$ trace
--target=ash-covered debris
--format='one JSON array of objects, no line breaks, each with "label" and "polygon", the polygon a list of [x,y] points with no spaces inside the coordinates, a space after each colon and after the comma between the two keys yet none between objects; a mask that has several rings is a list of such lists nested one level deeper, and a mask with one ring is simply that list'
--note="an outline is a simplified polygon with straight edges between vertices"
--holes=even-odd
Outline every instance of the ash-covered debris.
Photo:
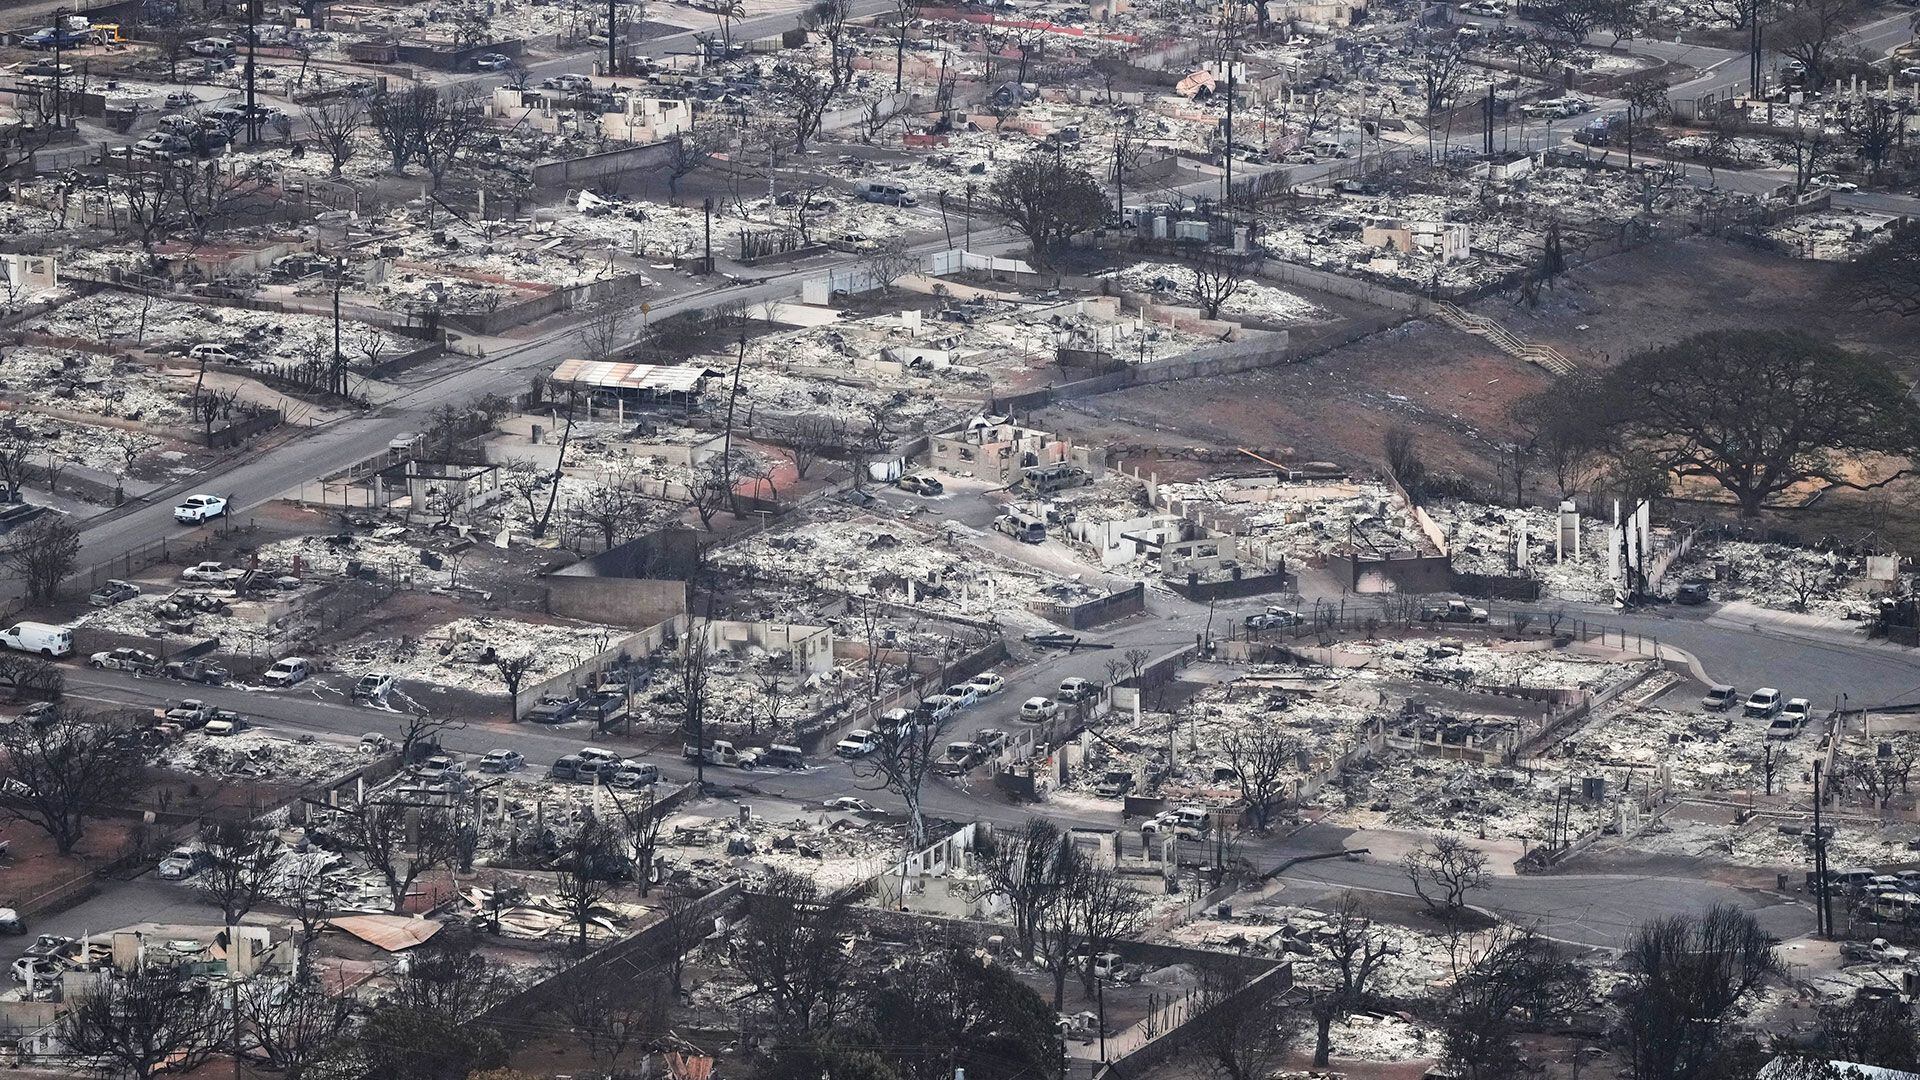
[{"label": "ash-covered debris", "polygon": [[1741,601],[1772,610],[1804,612],[1839,618],[1868,618],[1873,610],[1866,589],[1856,584],[1865,573],[1865,558],[1840,552],[1741,540],[1704,538],[1676,563],[1663,583],[1662,591],[1668,593],[1687,580],[1710,581],[1713,600]]},{"label": "ash-covered debris", "polygon": [[747,583],[757,580],[890,601],[941,613],[1004,621],[1027,604],[1071,604],[1104,595],[1090,585],[1007,563],[959,538],[948,539],[897,522],[850,514],[835,518],[820,510],[805,521],[783,529],[760,533],[714,554],[714,566]]},{"label": "ash-covered debris", "polygon": [[156,764],[180,772],[217,777],[291,781],[298,783],[309,783],[343,775],[366,761],[351,748],[317,740],[310,736],[295,740],[256,731],[244,731],[222,736],[211,736],[202,731],[189,731],[157,754]]}]

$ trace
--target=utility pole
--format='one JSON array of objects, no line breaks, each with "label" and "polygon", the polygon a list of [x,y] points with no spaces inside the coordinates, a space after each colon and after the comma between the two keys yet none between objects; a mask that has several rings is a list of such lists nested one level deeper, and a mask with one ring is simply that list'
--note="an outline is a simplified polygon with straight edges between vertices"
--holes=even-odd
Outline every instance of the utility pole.
[{"label": "utility pole", "polygon": [[62,42],[65,31],[65,25],[69,9],[61,6],[54,11],[53,60],[54,65],[53,80],[52,125],[57,132],[61,126],[62,96],[61,52]]},{"label": "utility pole", "polygon": [[1750,97],[1759,98],[1761,90],[1761,47],[1762,35],[1760,27],[1760,6],[1756,3],[1750,18]]},{"label": "utility pole", "polygon": [[258,117],[256,111],[256,95],[255,90],[256,68],[255,62],[257,34],[258,0],[246,0],[247,32],[247,52],[244,68],[245,100],[247,141],[250,147],[258,141]]},{"label": "utility pole", "polygon": [[1833,936],[1833,930],[1826,856],[1826,839],[1821,820],[1821,804],[1823,800],[1821,781],[1823,762],[1817,758],[1813,764],[1813,833],[1815,876],[1817,893],[1816,917],[1818,934],[1830,940]]},{"label": "utility pole", "polygon": [[1224,0],[1222,14],[1226,39],[1223,51],[1226,67],[1226,102],[1225,125],[1226,147],[1223,181],[1223,204],[1230,206],[1232,196],[1233,118],[1235,91],[1235,72],[1234,21],[1237,16],[1236,0]]},{"label": "utility pole", "polygon": [[341,309],[340,300],[342,283],[344,275],[342,257],[336,254],[334,268],[334,285],[332,299],[333,327],[333,386],[329,387],[334,393],[345,394],[344,358],[341,346]]},{"label": "utility pole", "polygon": [[618,33],[616,29],[617,9],[617,0],[608,0],[607,11],[608,15],[607,24],[607,76],[616,77],[619,73],[617,58],[617,45]]},{"label": "utility pole", "polygon": [[743,331],[739,336],[737,344],[738,350],[734,374],[729,394],[727,413],[723,438],[722,470],[730,507],[733,502],[733,483],[731,475],[731,436],[734,426],[735,408],[739,392],[739,381],[744,362],[744,352],[747,340]]},{"label": "utility pole", "polygon": [[713,199],[710,195],[703,198],[705,240],[704,273],[709,275],[713,274],[714,266],[711,226],[713,207]]},{"label": "utility pole", "polygon": [[1495,94],[1493,85],[1489,83],[1485,102],[1483,140],[1483,151],[1490,156],[1494,153],[1494,139],[1493,135],[1495,102]]},{"label": "utility pole", "polygon": [[965,235],[963,250],[971,250],[971,219],[975,186],[974,181],[968,181],[965,188],[967,199],[965,217]]}]

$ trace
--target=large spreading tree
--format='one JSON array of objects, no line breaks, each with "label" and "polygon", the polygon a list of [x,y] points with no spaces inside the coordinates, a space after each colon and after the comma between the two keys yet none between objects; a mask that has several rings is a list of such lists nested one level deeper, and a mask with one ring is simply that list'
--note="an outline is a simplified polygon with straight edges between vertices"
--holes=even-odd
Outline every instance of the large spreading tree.
[{"label": "large spreading tree", "polygon": [[1888,239],[1843,268],[1838,280],[1842,300],[1864,313],[1906,319],[1920,317],[1920,221],[1909,220],[1895,225]]},{"label": "large spreading tree", "polygon": [[1047,251],[1100,224],[1109,207],[1107,196],[1097,179],[1086,170],[1066,163],[1053,153],[1038,150],[1011,167],[994,181],[991,190],[997,209],[1015,229],[1027,237],[1036,258],[1043,258]]},{"label": "large spreading tree", "polygon": [[1703,333],[1629,358],[1592,389],[1590,407],[1606,417],[1611,435],[1679,476],[1709,478],[1733,496],[1745,516],[1757,515],[1770,498],[1803,483],[1860,489],[1885,485],[1892,477],[1869,481],[1863,474],[1861,457],[1880,454],[1905,455],[1920,446],[1920,411],[1909,398],[1911,387],[1883,361],[1796,333],[1759,330],[1722,330]]}]

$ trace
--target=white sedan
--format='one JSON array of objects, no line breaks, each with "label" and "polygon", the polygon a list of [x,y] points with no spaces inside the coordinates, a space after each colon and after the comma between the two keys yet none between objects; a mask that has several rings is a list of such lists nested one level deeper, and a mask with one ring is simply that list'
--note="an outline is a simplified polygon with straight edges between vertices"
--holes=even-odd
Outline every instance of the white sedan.
[{"label": "white sedan", "polygon": [[1005,678],[998,674],[993,672],[986,672],[973,676],[967,683],[973,687],[977,696],[984,697],[999,693],[1005,687]]},{"label": "white sedan", "polygon": [[1034,721],[1042,721],[1051,719],[1058,713],[1058,704],[1053,699],[1035,696],[1028,699],[1023,703],[1020,709],[1020,715],[1023,720]]}]

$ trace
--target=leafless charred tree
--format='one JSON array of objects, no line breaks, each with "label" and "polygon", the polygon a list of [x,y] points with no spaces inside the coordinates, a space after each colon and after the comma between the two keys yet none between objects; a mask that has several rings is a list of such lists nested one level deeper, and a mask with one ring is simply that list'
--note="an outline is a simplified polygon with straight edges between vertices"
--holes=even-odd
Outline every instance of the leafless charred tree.
[{"label": "leafless charred tree", "polygon": [[542,470],[532,461],[516,458],[505,463],[501,468],[501,487],[508,497],[525,503],[529,520],[536,519],[540,510],[539,499],[553,479],[550,474]]},{"label": "leafless charred tree", "polygon": [[233,926],[267,896],[274,863],[280,854],[280,845],[271,830],[243,821],[204,822],[199,832],[200,844],[208,863],[199,875],[199,884],[223,913],[223,925]]},{"label": "leafless charred tree", "polygon": [[663,944],[668,981],[675,993],[683,992],[685,958],[713,931],[713,917],[693,898],[676,895],[667,900],[665,918],[666,929]]},{"label": "leafless charred tree", "polygon": [[403,175],[408,165],[419,159],[425,132],[438,122],[440,109],[437,92],[431,88],[421,87],[415,89],[383,92],[373,96],[367,104],[367,121],[387,154],[392,172]]},{"label": "leafless charred tree", "polygon": [[895,282],[916,270],[919,260],[903,239],[895,237],[880,242],[860,255],[860,265],[880,286],[883,294],[891,295]]},{"label": "leafless charred tree", "polygon": [[681,133],[671,140],[666,165],[666,173],[670,196],[677,200],[680,182],[712,161],[714,155],[732,143],[732,130],[717,123],[710,122]]},{"label": "leafless charred tree", "polygon": [[795,418],[780,431],[779,440],[788,447],[797,477],[804,481],[815,464],[827,453],[842,445],[845,437],[844,425],[830,416],[818,415],[807,415]]},{"label": "leafless charred tree", "polygon": [[[421,875],[452,864],[459,836],[450,816],[440,809],[387,801],[369,801],[341,812],[338,821],[345,844],[363,856],[370,867],[380,873],[389,891],[390,910],[401,913],[412,887]],[[410,826],[415,838],[409,841]]]},{"label": "leafless charred tree", "polygon": [[708,614],[690,619],[683,646],[675,657],[677,687],[684,712],[683,731],[689,742],[701,752],[695,763],[697,780],[704,785],[706,739],[705,724],[709,695],[708,684],[713,658],[708,637],[712,630],[710,609]]},{"label": "leafless charred tree", "polygon": [[312,945],[326,926],[326,920],[335,901],[328,881],[326,868],[314,861],[302,861],[292,865],[284,876],[277,880],[278,887],[273,896],[275,902],[288,909],[293,915],[296,952],[295,978],[305,978],[310,974],[309,961]]},{"label": "leafless charred tree", "polygon": [[1263,723],[1229,733],[1225,745],[1229,765],[1235,772],[1242,799],[1255,828],[1264,832],[1269,826],[1274,804],[1282,800],[1288,792],[1287,777],[1295,768],[1300,749],[1298,741],[1275,724]]},{"label": "leafless charred tree", "polygon": [[704,529],[712,533],[714,519],[720,510],[730,505],[733,492],[727,465],[719,455],[695,465],[688,483],[688,502],[696,512]]},{"label": "leafless charred tree", "polygon": [[58,593],[60,586],[76,567],[81,546],[79,529],[65,517],[46,515],[9,534],[0,546],[0,563],[25,586],[29,601],[38,603],[53,599]]},{"label": "leafless charred tree", "polygon": [[610,549],[623,540],[631,537],[644,518],[644,503],[640,495],[629,487],[630,479],[612,475],[607,481],[595,484],[586,494],[569,505],[568,514],[579,527],[598,536],[604,549]]},{"label": "leafless charred tree", "polygon": [[896,79],[895,92],[903,90],[904,57],[912,23],[917,10],[914,0],[894,0],[893,16],[896,26]]},{"label": "leafless charred tree", "polygon": [[106,721],[63,705],[56,707],[52,721],[33,724],[17,723],[0,728],[0,745],[8,764],[7,776],[19,784],[0,805],[0,816],[22,821],[46,832],[61,855],[71,854],[85,836],[90,821],[136,797],[147,786],[143,756],[129,733]]},{"label": "leafless charred tree", "polygon": [[209,984],[187,979],[173,971],[163,970],[103,981],[90,991],[71,999],[60,1022],[60,1037],[69,1053],[107,1063],[115,1071],[138,1080],[146,1080],[162,1071],[193,1071],[229,1042],[231,1019],[223,1002]]},{"label": "leafless charred tree", "polygon": [[1643,122],[1662,115],[1669,107],[1668,100],[1670,85],[1667,80],[1653,75],[1637,75],[1629,78],[1620,91],[1627,104],[1626,152],[1628,165],[1632,167],[1639,128]]},{"label": "leafless charred tree", "polygon": [[804,151],[810,139],[817,135],[821,119],[839,90],[832,78],[822,76],[815,70],[790,64],[775,70],[770,87],[781,105],[781,110],[791,117],[791,148],[796,153]]},{"label": "leafless charred tree", "polygon": [[1210,968],[1202,972],[1200,1018],[1193,1029],[1197,1034],[1196,1051],[1207,1067],[1223,1080],[1266,1080],[1276,1074],[1300,1034],[1299,1016],[1267,994],[1248,990],[1249,978],[1236,968]]},{"label": "leafless charred tree", "polygon": [[1893,103],[1877,99],[1868,98],[1849,104],[1842,116],[1842,128],[1851,141],[1856,155],[1868,163],[1871,176],[1877,178],[1902,141],[1905,116]]},{"label": "leafless charred tree", "polygon": [[1055,823],[1043,818],[1030,818],[1020,830],[994,830],[980,857],[983,890],[1005,899],[1022,955],[1032,955],[1038,943],[1042,925],[1051,909],[1062,897],[1060,862],[1067,847],[1066,837]]},{"label": "leafless charred tree", "polygon": [[1591,975],[1559,946],[1530,929],[1500,923],[1484,937],[1471,961],[1455,976],[1443,1000],[1442,1060],[1461,1080],[1513,1080],[1529,1074],[1516,1037],[1520,1026],[1565,1020],[1589,998]]},{"label": "leafless charred tree", "polygon": [[403,712],[404,718],[400,736],[399,751],[403,765],[412,763],[438,750],[442,733],[464,729],[465,723],[449,716],[435,714],[426,709],[411,705]]},{"label": "leafless charred tree", "polygon": [[830,1028],[846,1005],[855,972],[851,955],[843,946],[852,929],[849,901],[845,896],[823,897],[811,879],[786,870],[776,870],[761,893],[750,898],[740,929],[741,945],[735,956],[736,968],[763,994],[779,1030],[796,1035]]},{"label": "leafless charred tree", "polygon": [[1097,978],[1095,969],[1097,958],[1140,932],[1144,926],[1147,908],[1145,896],[1127,884],[1112,867],[1088,864],[1076,874],[1065,902],[1074,910],[1074,932],[1084,954],[1079,973],[1084,988],[1090,994],[1094,992]]},{"label": "leafless charred tree", "polygon": [[1782,141],[1790,154],[1793,162],[1796,194],[1804,194],[1811,185],[1813,177],[1821,171],[1837,147],[1837,140],[1824,123],[1817,120],[1810,123],[1802,121],[1784,135]]},{"label": "leafless charred tree", "polygon": [[367,126],[367,106],[363,98],[344,96],[306,109],[308,128],[313,140],[329,161],[331,178],[340,179],[345,165],[358,153],[360,134]]},{"label": "leafless charred tree", "polygon": [[1223,306],[1237,294],[1248,279],[1248,260],[1233,253],[1216,249],[1209,249],[1189,262],[1195,279],[1192,292],[1207,319],[1217,319]]},{"label": "leafless charred tree", "polygon": [[1487,857],[1458,836],[1436,832],[1423,847],[1408,851],[1401,864],[1416,894],[1429,909],[1450,923],[1465,909],[1467,893],[1487,886],[1490,881]]},{"label": "leafless charred tree", "polygon": [[576,927],[576,949],[584,953],[594,912],[613,890],[607,869],[619,856],[617,834],[606,823],[589,815],[565,842],[555,863],[556,876],[555,897],[561,911]]},{"label": "leafless charred tree", "polygon": [[655,1033],[666,1030],[669,1002],[664,987],[654,971],[639,971],[630,979],[564,978],[559,983],[558,1009],[579,1036],[596,1068],[608,1076],[630,1075],[627,1065],[632,1054],[643,1049]]},{"label": "leafless charred tree", "polygon": [[808,8],[806,19],[828,44],[831,92],[837,94],[844,89],[850,80],[852,57],[851,49],[847,47],[847,21],[852,12],[849,0],[817,0]]},{"label": "leafless charred tree", "polygon": [[950,720],[928,717],[915,717],[912,723],[891,726],[877,732],[876,748],[864,757],[854,759],[854,775],[873,789],[893,792],[903,800],[908,821],[905,853],[917,852],[928,846],[923,806],[924,782],[940,759],[944,736],[951,726]]},{"label": "leafless charred tree", "polygon": [[1326,1068],[1331,1050],[1331,1026],[1372,1001],[1382,964],[1395,953],[1392,943],[1374,927],[1359,899],[1351,892],[1342,894],[1333,911],[1322,941],[1321,961],[1330,985],[1316,991],[1309,1007],[1316,1023],[1316,1043],[1313,1061],[1316,1068]]},{"label": "leafless charred tree", "polygon": [[446,1020],[453,1024],[466,1024],[509,996],[517,986],[506,970],[477,950],[473,934],[443,931],[427,942],[411,951],[411,963],[392,978],[393,1004]]},{"label": "leafless charred tree", "polygon": [[1627,1051],[1634,1080],[1693,1080],[1707,1075],[1730,1034],[1729,1020],[1736,1018],[1746,998],[1781,967],[1772,940],[1750,913],[1723,903],[1698,916],[1677,916],[1651,921],[1637,930],[1622,959],[1628,973],[1620,1035]]},{"label": "leafless charred tree", "polygon": [[292,1080],[300,1080],[335,1047],[351,1016],[351,998],[328,994],[316,980],[298,977],[290,979],[256,979],[241,986],[235,995],[236,1021],[255,1057]]},{"label": "leafless charred tree", "polygon": [[527,675],[533,671],[538,664],[538,657],[531,653],[522,654],[495,654],[494,667],[504,683],[510,701],[517,699],[521,687]]},{"label": "leafless charred tree", "polygon": [[652,873],[661,828],[666,815],[653,789],[649,787],[637,793],[625,794],[609,789],[614,807],[624,823],[624,838],[634,866],[634,875],[639,895],[644,898],[649,895],[652,885]]}]

